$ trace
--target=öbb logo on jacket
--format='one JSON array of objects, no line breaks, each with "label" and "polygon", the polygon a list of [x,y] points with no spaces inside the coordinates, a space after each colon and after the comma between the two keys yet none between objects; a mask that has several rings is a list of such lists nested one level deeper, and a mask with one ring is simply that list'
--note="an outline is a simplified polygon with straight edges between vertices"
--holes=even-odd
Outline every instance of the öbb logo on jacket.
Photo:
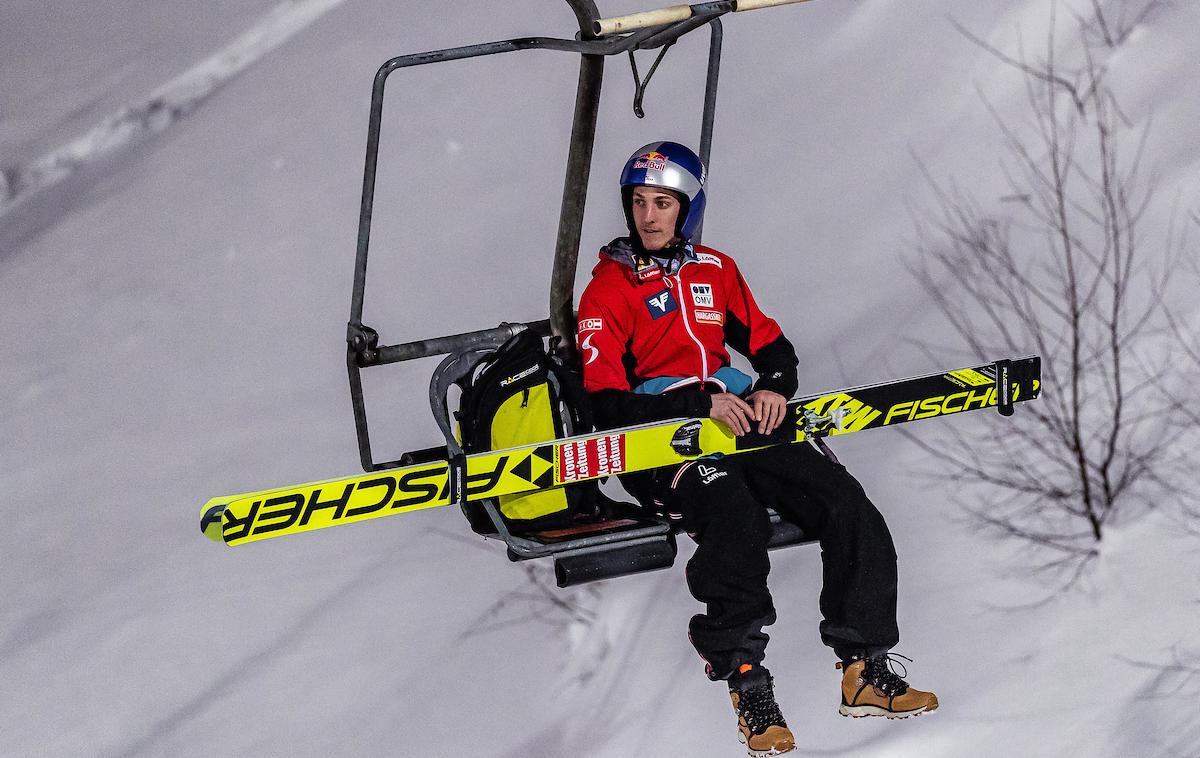
[{"label": "\u00f6bb logo on jacket", "polygon": [[664,290],[645,299],[645,303],[653,319],[657,319],[667,314],[677,310],[678,306],[670,290]]}]

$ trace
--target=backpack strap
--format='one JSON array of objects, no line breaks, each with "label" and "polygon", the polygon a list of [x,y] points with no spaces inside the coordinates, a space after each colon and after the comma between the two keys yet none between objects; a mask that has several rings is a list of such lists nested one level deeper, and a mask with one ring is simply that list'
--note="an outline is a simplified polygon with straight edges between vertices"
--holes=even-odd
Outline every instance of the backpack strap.
[{"label": "backpack strap", "polygon": [[572,428],[575,434],[590,431],[595,427],[589,399],[583,385],[580,371],[575,367],[568,365],[555,345],[560,337],[552,337],[548,359],[548,367],[551,375],[555,378],[560,398],[571,417]]},{"label": "backpack strap", "polygon": [[470,377],[481,362],[493,354],[499,343],[491,345],[477,346],[448,355],[434,371],[430,381],[429,400],[434,418],[445,440],[449,465],[448,479],[450,500],[465,508],[466,454],[459,443],[453,429],[447,403],[449,388],[454,385],[461,386],[465,378]]}]

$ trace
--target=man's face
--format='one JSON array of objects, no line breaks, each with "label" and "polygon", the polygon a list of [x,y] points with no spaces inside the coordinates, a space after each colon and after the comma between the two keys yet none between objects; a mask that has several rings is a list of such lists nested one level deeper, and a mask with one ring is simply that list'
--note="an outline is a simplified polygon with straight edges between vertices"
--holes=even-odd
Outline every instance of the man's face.
[{"label": "man's face", "polygon": [[676,224],[681,207],[678,198],[670,191],[654,187],[639,186],[634,188],[632,195],[632,213],[635,227],[646,251],[657,251],[666,248],[675,238]]}]

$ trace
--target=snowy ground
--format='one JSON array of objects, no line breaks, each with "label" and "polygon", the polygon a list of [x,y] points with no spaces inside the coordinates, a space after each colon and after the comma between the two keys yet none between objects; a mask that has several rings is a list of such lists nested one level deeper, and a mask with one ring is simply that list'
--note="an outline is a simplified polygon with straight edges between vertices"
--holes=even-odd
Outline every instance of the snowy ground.
[{"label": "snowy ground", "polygon": [[[573,15],[551,2],[509,2],[504,19],[480,19],[490,2],[438,3],[433,11],[380,0],[347,0],[318,15],[168,128],[143,135],[0,215],[0,509],[0,753],[7,755],[244,755],[739,756],[725,694],[704,678],[683,631],[695,608],[676,569],[556,594],[580,609],[568,616],[447,509],[228,550],[202,539],[195,524],[198,505],[210,496],[356,471],[357,458],[344,378],[343,350],[370,80],[379,63],[395,54],[530,34],[572,35]],[[906,202],[919,182],[913,158],[984,193],[1002,184],[990,155],[997,141],[974,87],[1005,109],[1021,101],[1016,79],[951,29],[947,14],[999,45],[1040,34],[1045,2],[820,2],[728,19],[706,241],[737,255],[761,299],[811,360],[802,369],[811,390],[931,369],[903,340],[918,328],[944,333],[899,262],[912,245]],[[890,518],[901,559],[901,641],[917,686],[936,689],[944,706],[935,716],[894,724],[838,718],[833,660],[816,638],[819,553],[814,547],[773,554],[778,610],[769,660],[803,755],[910,756],[1200,756],[1195,682],[1162,676],[1156,667],[1199,657],[1200,542],[1165,511],[1111,528],[1094,570],[1076,590],[1032,608],[1046,587],[1015,572],[1026,557],[978,536],[945,494],[908,475],[918,457],[901,437],[882,433],[848,438],[837,449]],[[384,143],[366,320],[393,342],[542,317],[577,65],[567,55],[532,53],[416,71],[395,80]],[[125,1],[96,8],[58,1],[5,3],[0,18],[0,168],[27,166],[150,95],[275,13],[310,10],[320,3]],[[1200,95],[1190,69],[1200,8],[1180,2],[1143,29],[1120,66],[1135,120],[1153,117],[1163,185],[1196,197]],[[631,117],[632,88],[624,61],[609,62],[583,253],[620,231],[613,177],[628,150],[660,135],[695,142],[705,42],[697,37],[673,50],[648,90],[645,122]],[[429,361],[367,378],[380,457],[437,439],[423,401]],[[641,3],[601,4],[611,14],[649,7]],[[944,423],[1007,424],[981,414]]]}]

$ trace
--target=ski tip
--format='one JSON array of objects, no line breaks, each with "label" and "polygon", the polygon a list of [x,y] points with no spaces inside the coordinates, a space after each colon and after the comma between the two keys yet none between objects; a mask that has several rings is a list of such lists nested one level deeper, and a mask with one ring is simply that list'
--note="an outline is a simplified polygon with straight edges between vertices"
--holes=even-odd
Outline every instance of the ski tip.
[{"label": "ski tip", "polygon": [[205,506],[201,513],[200,524],[200,528],[203,534],[209,539],[216,542],[223,542],[222,526],[223,522],[223,515],[226,505],[225,503],[214,504],[210,503]]}]

